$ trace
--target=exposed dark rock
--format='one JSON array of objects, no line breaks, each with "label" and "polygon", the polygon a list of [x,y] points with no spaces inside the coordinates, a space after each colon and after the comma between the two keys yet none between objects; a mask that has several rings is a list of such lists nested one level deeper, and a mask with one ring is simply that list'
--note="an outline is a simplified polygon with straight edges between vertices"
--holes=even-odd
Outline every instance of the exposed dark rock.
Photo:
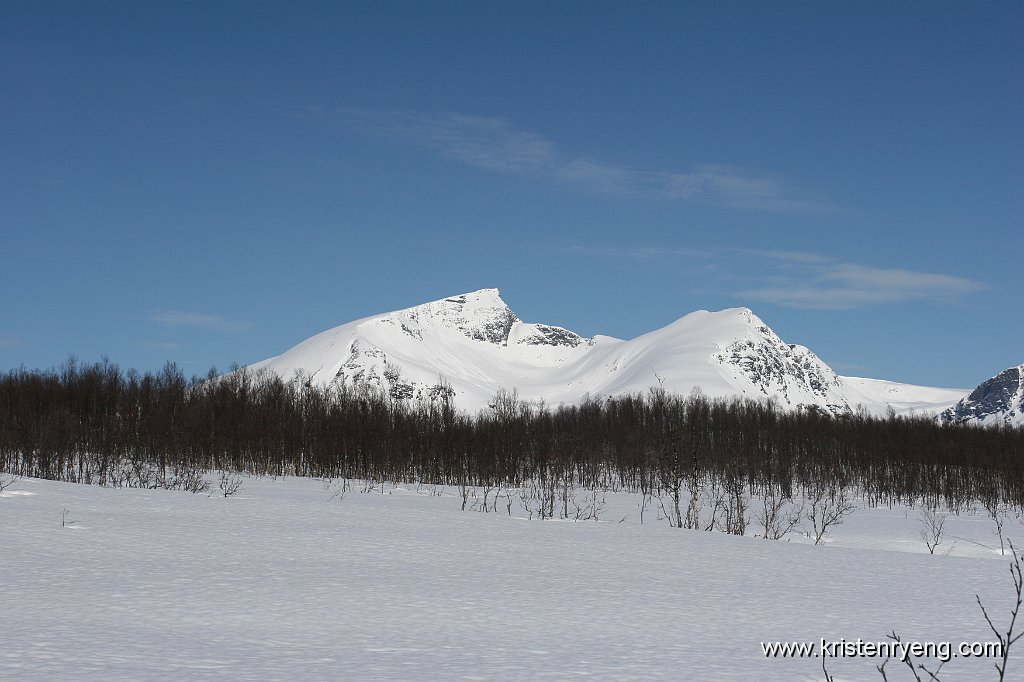
[{"label": "exposed dark rock", "polygon": [[519,343],[530,345],[543,345],[573,347],[577,347],[585,342],[583,338],[573,332],[559,327],[544,325],[536,325],[536,332],[520,340]]},{"label": "exposed dark rock", "polygon": [[982,383],[966,397],[960,400],[955,406],[944,411],[939,418],[946,423],[962,423],[1001,420],[1008,424],[1013,423],[1014,419],[1024,408],[1024,397],[1021,390],[1022,366],[1006,369],[994,377]]}]

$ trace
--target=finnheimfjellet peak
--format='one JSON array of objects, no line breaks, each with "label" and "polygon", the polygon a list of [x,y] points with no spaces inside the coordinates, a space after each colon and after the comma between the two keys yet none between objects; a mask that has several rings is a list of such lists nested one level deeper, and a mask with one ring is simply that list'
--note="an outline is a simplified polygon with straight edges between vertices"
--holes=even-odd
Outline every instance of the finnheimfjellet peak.
[{"label": "finnheimfjellet peak", "polygon": [[520,399],[552,405],[577,403],[584,399],[647,391],[661,385],[666,391],[686,395],[697,389],[710,397],[745,397],[776,400],[783,409],[817,409],[834,414],[852,413],[862,406],[871,414],[908,413],[935,415],[948,422],[1021,423],[1021,372],[1019,367],[1000,374],[999,395],[1007,400],[979,404],[981,390],[934,388],[839,375],[806,347],[785,342],[748,308],[693,312],[664,327],[629,340],[598,335],[588,339],[559,326],[524,322],[506,305],[497,289],[484,289],[365,318],[317,334],[280,355],[251,365],[250,370],[269,370],[288,380],[298,377],[309,383],[373,387],[400,398],[433,399],[447,392],[458,407],[471,411],[487,407],[499,390],[516,391]]}]

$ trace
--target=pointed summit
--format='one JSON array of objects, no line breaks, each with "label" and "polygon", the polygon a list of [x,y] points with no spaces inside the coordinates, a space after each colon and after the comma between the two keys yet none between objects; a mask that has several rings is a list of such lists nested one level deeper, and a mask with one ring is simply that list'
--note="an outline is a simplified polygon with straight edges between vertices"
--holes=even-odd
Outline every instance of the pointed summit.
[{"label": "pointed summit", "polygon": [[423,304],[393,313],[389,317],[400,317],[409,329],[425,326],[455,328],[470,339],[501,345],[506,344],[512,325],[520,320],[501,298],[499,290],[495,288],[485,288]]}]

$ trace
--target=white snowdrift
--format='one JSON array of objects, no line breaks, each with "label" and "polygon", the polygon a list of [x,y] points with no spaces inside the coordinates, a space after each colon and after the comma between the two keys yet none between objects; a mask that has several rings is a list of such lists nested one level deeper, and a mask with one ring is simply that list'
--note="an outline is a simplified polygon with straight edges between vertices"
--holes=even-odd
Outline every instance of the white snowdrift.
[{"label": "white snowdrift", "polygon": [[[460,499],[413,490],[349,494],[332,500],[319,480],[246,480],[242,492],[228,499],[176,492],[113,489],[31,480],[20,480],[0,495],[0,577],[0,680],[260,680],[509,679],[822,680],[821,659],[765,658],[761,641],[882,640],[894,628],[908,642],[990,641],[973,595],[979,593],[998,623],[1005,623],[1013,595],[1005,557],[960,540],[953,556],[928,555],[917,536],[916,512],[904,509],[859,509],[835,532],[833,544],[817,546],[670,528],[652,514],[639,526],[634,496],[611,494],[602,522],[529,521],[500,514],[459,511]],[[836,680],[877,680],[878,659],[838,658],[827,661]],[[943,669],[943,679],[993,680],[992,659],[955,658]],[[967,514],[949,519],[950,533],[992,545],[991,521]],[[1009,661],[1013,676],[1024,670],[1020,652]]]}]

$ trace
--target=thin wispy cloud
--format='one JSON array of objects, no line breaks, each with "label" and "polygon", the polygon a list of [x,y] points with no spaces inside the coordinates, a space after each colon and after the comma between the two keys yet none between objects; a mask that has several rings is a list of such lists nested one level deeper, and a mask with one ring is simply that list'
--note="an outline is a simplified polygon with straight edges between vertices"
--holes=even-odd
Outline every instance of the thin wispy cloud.
[{"label": "thin wispy cloud", "polygon": [[817,264],[821,263],[834,262],[832,258],[818,254],[799,251],[744,249],[739,252],[747,256],[769,259],[782,262],[804,264]]},{"label": "thin wispy cloud", "polygon": [[799,275],[774,286],[748,289],[737,292],[737,296],[795,308],[829,310],[841,310],[904,302],[952,303],[986,288],[983,283],[964,277],[899,269],[886,269],[847,263],[821,261],[808,263]]},{"label": "thin wispy cloud", "polygon": [[336,124],[347,130],[416,146],[448,159],[476,168],[550,180],[599,194],[712,204],[747,210],[792,213],[827,212],[835,209],[829,203],[798,195],[780,176],[722,165],[700,164],[677,172],[632,168],[564,152],[552,141],[536,133],[519,130],[502,118],[444,114],[343,109],[326,112]]},{"label": "thin wispy cloud", "polygon": [[22,346],[22,342],[16,339],[9,337],[4,337],[0,336],[0,348],[12,348]]},{"label": "thin wispy cloud", "polygon": [[897,268],[883,268],[843,262],[826,255],[800,251],[745,249],[710,246],[698,248],[637,247],[608,247],[579,245],[568,249],[572,253],[625,260],[650,261],[676,258],[705,262],[700,271],[704,283],[717,291],[743,301],[761,301],[794,308],[824,310],[842,310],[905,302],[954,303],[989,287],[982,282],[954,275],[923,272]]},{"label": "thin wispy cloud", "polygon": [[232,319],[217,315],[185,311],[164,311],[152,315],[149,320],[161,326],[171,328],[189,328],[228,333],[244,333],[252,330],[252,323]]}]

